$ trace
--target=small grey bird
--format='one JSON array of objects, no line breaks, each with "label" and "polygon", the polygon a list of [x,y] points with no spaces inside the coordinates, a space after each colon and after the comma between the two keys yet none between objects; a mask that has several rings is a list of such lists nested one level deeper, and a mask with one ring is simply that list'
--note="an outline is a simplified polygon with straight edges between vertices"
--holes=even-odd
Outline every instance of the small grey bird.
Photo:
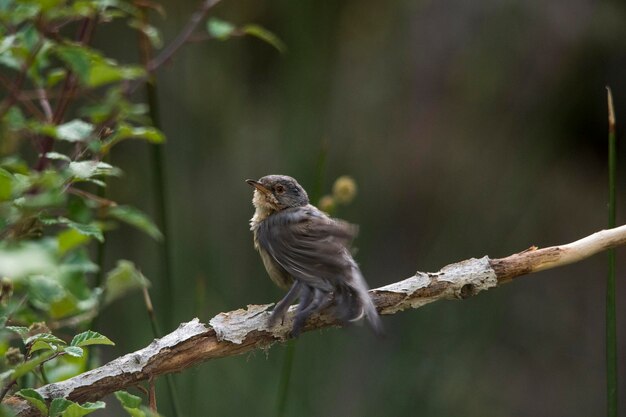
[{"label": "small grey bird", "polygon": [[333,304],[333,313],[343,323],[355,321],[365,317],[376,333],[382,333],[382,323],[368,292],[368,288],[359,268],[351,255],[349,248],[351,242],[357,233],[357,227],[341,220],[331,218],[309,203],[308,194],[293,177],[281,175],[268,175],[256,180],[246,179],[247,184],[255,187],[253,201],[255,212],[250,222],[254,237],[254,244],[271,279],[280,287],[288,290],[287,295],[274,308],[270,321],[282,320],[291,303],[300,299],[291,333],[294,337],[298,336],[309,316]]}]

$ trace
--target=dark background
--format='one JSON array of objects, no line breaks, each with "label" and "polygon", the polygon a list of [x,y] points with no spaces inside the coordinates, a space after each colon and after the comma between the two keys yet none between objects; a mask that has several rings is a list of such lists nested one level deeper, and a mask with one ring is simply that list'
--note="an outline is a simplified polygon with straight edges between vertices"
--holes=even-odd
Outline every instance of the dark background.
[{"label": "dark background", "polygon": [[[135,261],[151,281],[157,311],[167,331],[197,315],[204,322],[219,312],[279,300],[283,295],[267,277],[248,231],[252,191],[243,179],[278,173],[295,176],[309,192],[315,188],[320,151],[328,149],[322,189],[327,193],[338,175],[353,175],[360,189],[355,201],[336,215],[361,225],[357,258],[370,285],[376,287],[471,257],[502,257],[529,247],[568,243],[607,226],[607,134],[606,85],[613,87],[618,121],[626,120],[626,10],[619,3],[584,0],[508,1],[228,0],[210,14],[239,24],[256,22],[274,31],[289,47],[284,55],[253,37],[188,45],[158,73],[158,86],[163,128],[168,137],[165,151],[174,285],[173,293],[165,293],[158,245],[136,231],[124,228],[113,233],[107,251],[108,268],[120,257]],[[363,327],[307,333],[298,340],[287,414],[293,416],[596,416],[605,413],[604,311],[606,255],[600,255],[581,263],[536,274],[468,300],[443,302],[384,318],[388,337],[379,341]],[[264,352],[209,362],[175,376],[186,416],[273,415],[285,349],[280,345]],[[112,161],[126,169],[126,178],[112,184],[113,197],[154,213],[148,144],[128,143],[115,150]],[[104,313],[101,331],[118,343],[107,351],[112,357],[144,347],[152,338],[141,296],[137,293]],[[137,62],[136,33],[115,26],[96,33],[96,46],[126,62]],[[167,17],[151,16],[168,41],[176,35],[198,3],[187,0],[163,2]],[[622,301],[618,313],[622,411],[626,406],[626,323]],[[618,251],[618,301],[625,300],[623,277],[626,258]],[[170,415],[163,382],[159,393],[160,411]],[[623,171],[618,174],[622,191],[625,185]],[[621,191],[617,204],[626,204]]]}]

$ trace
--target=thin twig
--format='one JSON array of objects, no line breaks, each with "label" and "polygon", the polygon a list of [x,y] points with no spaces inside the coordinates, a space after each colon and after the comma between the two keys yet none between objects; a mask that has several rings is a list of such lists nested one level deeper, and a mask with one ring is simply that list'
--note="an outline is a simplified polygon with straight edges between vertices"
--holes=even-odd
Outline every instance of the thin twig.
[{"label": "thin twig", "polygon": [[41,106],[44,112],[46,119],[47,122],[52,122],[53,118],[53,114],[52,109],[49,102],[46,91],[45,89],[41,87],[37,89],[38,98]]},{"label": "thin twig", "polygon": [[156,388],[153,380],[151,379],[150,378],[149,385],[149,407],[152,412],[156,413],[158,412],[157,408],[156,395]]},{"label": "thin twig", "polygon": [[[17,92],[17,97],[15,97],[15,101],[20,103],[22,105],[29,111],[31,115],[42,121],[45,120],[45,116],[30,100],[38,98],[36,97],[38,96],[30,97],[22,92]],[[11,94],[13,91],[13,86],[12,81],[8,80],[4,75],[0,74],[0,83],[4,89],[6,89]]]},{"label": "thin twig", "polygon": [[149,63],[148,63],[147,68],[149,72],[153,72],[155,70],[171,58],[178,49],[184,45],[200,23],[205,19],[210,9],[220,2],[222,0],[204,0],[196,12],[194,12],[186,25],[175,39],[166,47],[162,50],[160,54]]},{"label": "thin twig", "polygon": [[37,56],[43,45],[43,41],[41,38],[35,46],[25,62],[20,72],[16,78],[11,84],[13,88],[9,88],[9,94],[0,104],[0,119],[2,119],[11,106],[17,101],[19,92],[21,89],[26,79],[28,71],[35,61]]},{"label": "thin twig", "polygon": [[13,385],[17,383],[17,381],[15,380],[11,380],[10,382],[5,385],[0,393],[0,401],[2,401]]},{"label": "thin twig", "polygon": [[116,202],[94,194],[88,192],[83,190],[72,187],[68,187],[66,191],[71,194],[73,194],[93,201],[98,203],[102,207],[110,207],[118,205]]},{"label": "thin twig", "polygon": [[[144,301],[149,318],[154,338],[161,337],[161,333],[157,319],[155,314],[153,304],[148,289],[145,285],[142,289],[143,291]],[[169,395],[172,403],[172,410],[175,416],[181,416],[180,406],[175,385],[171,375],[166,375],[165,377]]]},{"label": "thin twig", "polygon": [[157,56],[145,64],[147,75],[136,80],[132,83],[129,83],[124,94],[129,95],[133,93],[145,82],[149,82],[152,77],[154,72],[166,62],[170,60],[173,56],[184,44],[189,42],[194,32],[198,26],[206,17],[211,8],[218,4],[222,0],[204,0],[192,15],[187,23],[175,39],[164,48],[161,51]]},{"label": "thin twig", "polygon": [[[78,85],[78,76],[71,71],[68,71],[62,88],[62,92],[52,117],[52,123],[57,124],[61,123],[64,117],[68,107],[73,98]],[[97,23],[97,15],[93,17],[88,17],[84,19],[78,31],[76,38],[80,44],[85,45],[90,42]],[[47,165],[48,159],[45,155],[53,149],[54,143],[54,139],[49,136],[44,136],[41,140],[40,156],[35,167],[36,171],[42,171]]]},{"label": "thin twig", "polygon": [[[53,121],[56,125],[62,121],[68,106],[72,99],[78,83],[78,78],[76,74],[69,70],[62,89],[63,92],[54,113]],[[89,43],[93,34],[97,21],[97,16],[85,18],[79,29],[77,36],[77,40],[80,44],[85,45]]]}]

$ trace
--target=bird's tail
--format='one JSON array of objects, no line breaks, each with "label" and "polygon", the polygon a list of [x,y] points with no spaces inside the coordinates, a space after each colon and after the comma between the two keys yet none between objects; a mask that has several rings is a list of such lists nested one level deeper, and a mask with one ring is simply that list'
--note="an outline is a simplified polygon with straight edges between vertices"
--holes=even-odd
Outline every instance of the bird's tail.
[{"label": "bird's tail", "polygon": [[335,291],[335,302],[338,316],[342,321],[354,322],[359,320],[364,317],[374,332],[378,335],[383,335],[384,331],[380,317],[372,300],[368,292],[368,286],[358,266],[354,263],[351,269],[351,279],[346,281],[346,285],[340,288]]}]

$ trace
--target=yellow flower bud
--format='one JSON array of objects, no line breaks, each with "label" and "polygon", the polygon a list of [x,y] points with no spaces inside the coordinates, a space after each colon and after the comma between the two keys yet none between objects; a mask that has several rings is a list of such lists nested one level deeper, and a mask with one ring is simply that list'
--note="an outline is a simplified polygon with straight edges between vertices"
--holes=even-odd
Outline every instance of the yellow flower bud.
[{"label": "yellow flower bud", "polygon": [[335,207],[335,201],[333,197],[329,195],[325,195],[319,200],[318,207],[321,210],[329,214],[330,214],[334,211]]},{"label": "yellow flower bud", "polygon": [[357,186],[355,181],[352,177],[348,176],[341,176],[334,182],[332,192],[333,190],[333,196],[338,204],[349,204],[355,197],[357,193]]}]

